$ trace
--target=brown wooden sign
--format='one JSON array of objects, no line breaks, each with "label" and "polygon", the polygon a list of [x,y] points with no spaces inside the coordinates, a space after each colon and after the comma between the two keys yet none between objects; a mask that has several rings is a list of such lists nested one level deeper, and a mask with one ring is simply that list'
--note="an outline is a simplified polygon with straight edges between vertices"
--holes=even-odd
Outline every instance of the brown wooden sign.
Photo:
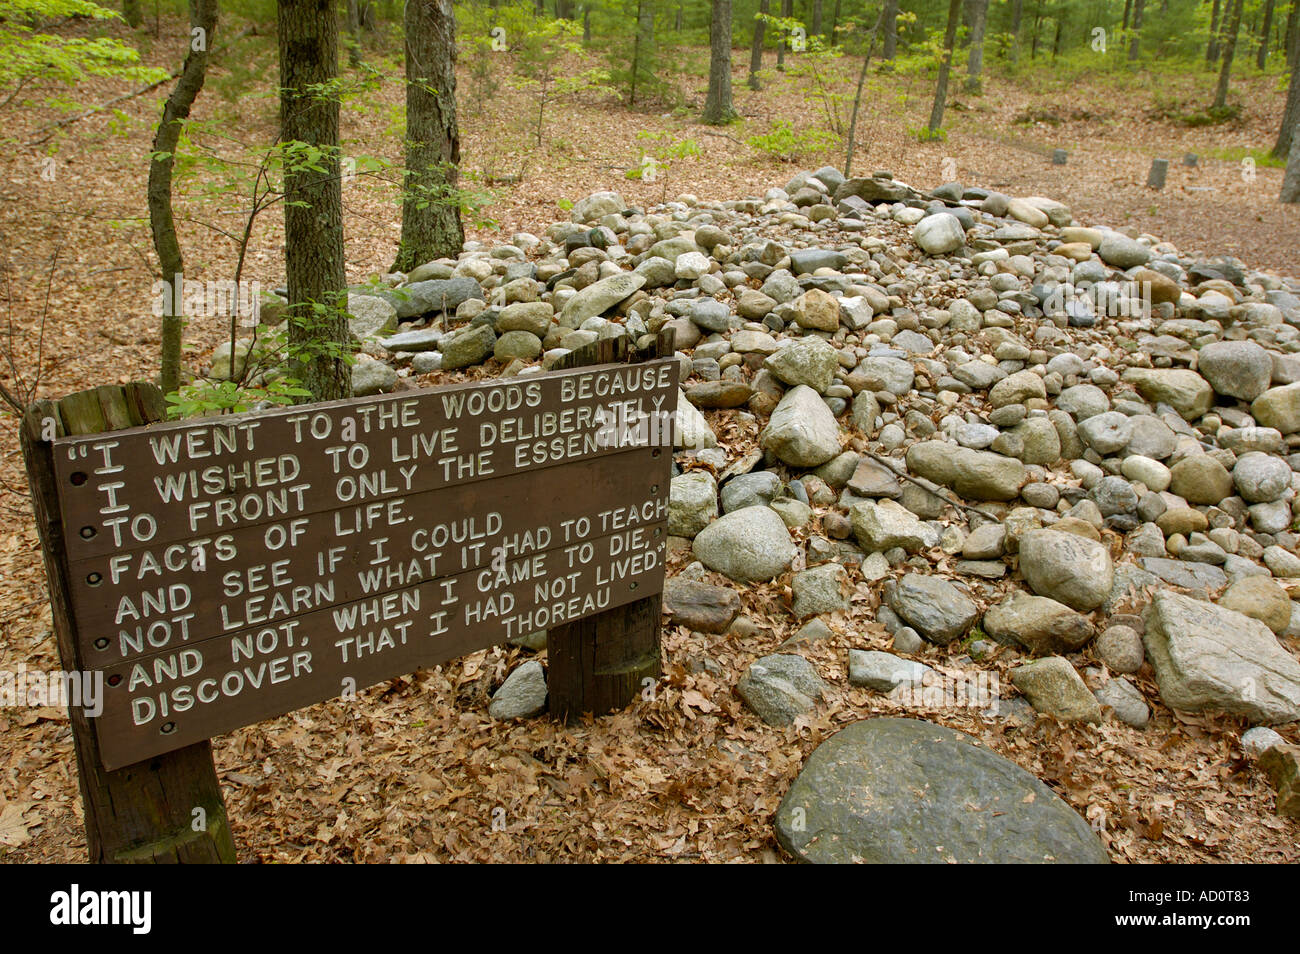
[{"label": "brown wooden sign", "polygon": [[559,627],[639,600],[662,589],[677,363],[660,359],[642,364],[604,365],[527,377],[56,439],[52,451],[76,643],[83,665],[106,673],[104,711],[94,722],[103,764],[112,769],[534,631]]}]

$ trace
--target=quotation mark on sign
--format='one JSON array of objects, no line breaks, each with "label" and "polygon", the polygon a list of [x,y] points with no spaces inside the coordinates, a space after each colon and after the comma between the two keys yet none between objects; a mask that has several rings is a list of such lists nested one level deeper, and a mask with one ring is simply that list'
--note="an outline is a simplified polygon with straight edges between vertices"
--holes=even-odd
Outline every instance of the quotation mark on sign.
[{"label": "quotation mark on sign", "polygon": [[1094,27],[1091,32],[1091,49],[1095,52],[1102,53],[1106,53],[1107,39],[1106,29],[1100,27]]},{"label": "quotation mark on sign", "polygon": [[1241,179],[1244,184],[1249,185],[1253,184],[1256,178],[1256,164],[1254,158],[1249,156],[1241,159]]},{"label": "quotation mark on sign", "polygon": [[949,182],[957,180],[957,164],[955,158],[951,157],[944,157],[941,162],[941,178]]},{"label": "quotation mark on sign", "polygon": [[504,27],[497,26],[490,29],[491,45],[491,49],[495,52],[502,52],[507,50],[507,46],[506,31]]}]

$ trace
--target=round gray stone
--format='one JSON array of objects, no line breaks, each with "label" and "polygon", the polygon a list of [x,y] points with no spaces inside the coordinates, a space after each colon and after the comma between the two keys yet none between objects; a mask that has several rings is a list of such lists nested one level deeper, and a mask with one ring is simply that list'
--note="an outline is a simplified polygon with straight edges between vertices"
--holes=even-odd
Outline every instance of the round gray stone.
[{"label": "round gray stone", "polygon": [[1107,863],[1107,853],[1084,819],[1035,777],[962,733],[937,725],[912,719],[876,718],[853,723],[821,744],[812,753],[779,806],[774,822],[777,839],[797,860],[820,863]]}]

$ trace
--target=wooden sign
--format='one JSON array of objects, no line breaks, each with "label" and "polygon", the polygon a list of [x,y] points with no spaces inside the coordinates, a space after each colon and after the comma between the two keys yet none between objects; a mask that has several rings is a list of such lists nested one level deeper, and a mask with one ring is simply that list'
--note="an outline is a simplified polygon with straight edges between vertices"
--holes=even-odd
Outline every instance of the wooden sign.
[{"label": "wooden sign", "polygon": [[671,359],[624,365],[604,365],[519,378],[55,439],[52,454],[76,648],[83,665],[105,673],[104,712],[93,721],[103,764],[110,770],[489,646],[625,606],[662,590],[677,364]]}]

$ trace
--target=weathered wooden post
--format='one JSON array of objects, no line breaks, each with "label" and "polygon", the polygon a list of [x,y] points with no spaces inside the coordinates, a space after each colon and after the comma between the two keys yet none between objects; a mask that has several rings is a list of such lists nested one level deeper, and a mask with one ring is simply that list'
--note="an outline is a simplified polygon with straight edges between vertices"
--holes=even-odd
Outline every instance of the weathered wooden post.
[{"label": "weathered wooden post", "polygon": [[[571,723],[579,720],[584,713],[603,714],[625,707],[637,698],[648,680],[655,683],[662,673],[660,644],[662,592],[575,622],[552,627],[547,632],[548,666],[548,706],[551,713]],[[672,330],[661,331],[651,352],[639,353],[630,348],[627,337],[603,339],[567,355],[556,367],[562,368],[672,356],[675,348]],[[655,448],[671,460],[673,428],[667,430],[667,446]],[[671,467],[664,464],[664,480],[670,479]]]},{"label": "weathered wooden post", "polygon": [[[83,705],[68,705],[83,803],[89,860],[95,863],[235,863],[236,854],[209,742],[205,740],[114,771],[104,770],[97,740]],[[42,546],[61,666],[66,673],[87,673],[77,641],[70,594],[67,550],[59,514],[51,437],[108,432],[163,420],[165,405],[161,391],[150,383],[135,383],[122,387],[104,386],[72,394],[58,402],[38,401],[25,414],[20,438],[28,475],[36,523]]]}]

